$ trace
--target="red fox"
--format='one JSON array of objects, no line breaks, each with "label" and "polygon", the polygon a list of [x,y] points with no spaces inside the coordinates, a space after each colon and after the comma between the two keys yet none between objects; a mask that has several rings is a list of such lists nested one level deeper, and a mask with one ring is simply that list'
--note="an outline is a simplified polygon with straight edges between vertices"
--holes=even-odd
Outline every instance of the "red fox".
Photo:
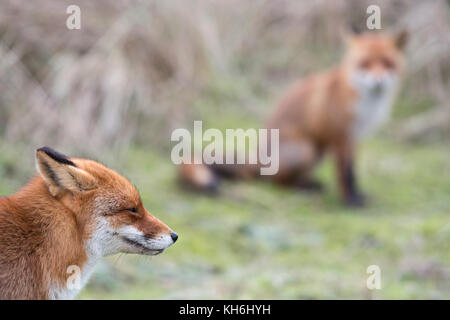
[{"label": "red fox", "polygon": [[[75,297],[88,280],[97,261],[104,256],[119,253],[134,253],[148,255],[160,254],[177,240],[178,235],[162,222],[153,216],[144,208],[138,191],[128,180],[100,163],[88,159],[70,158],[47,147],[43,147],[36,151],[36,164],[39,174],[13,196],[0,198],[0,299],[70,299]],[[80,270],[79,286],[66,286],[72,265]]]},{"label": "red fox", "polygon": [[[362,137],[374,131],[389,118],[397,86],[398,79],[404,66],[404,49],[407,38],[407,32],[401,32],[395,35],[375,32],[360,33],[347,36],[347,52],[341,64],[326,72],[310,76],[294,85],[286,94],[268,121],[266,129],[279,129],[279,172],[270,177],[274,182],[286,185],[315,190],[321,190],[321,184],[312,178],[312,171],[327,151],[335,157],[340,192],[345,203],[352,206],[363,206],[364,198],[358,189],[354,168],[355,143]],[[217,178],[221,175],[240,177],[254,177],[259,174],[253,165],[223,165],[181,164],[180,169],[180,177],[182,182],[198,189],[215,191],[217,187]]]}]

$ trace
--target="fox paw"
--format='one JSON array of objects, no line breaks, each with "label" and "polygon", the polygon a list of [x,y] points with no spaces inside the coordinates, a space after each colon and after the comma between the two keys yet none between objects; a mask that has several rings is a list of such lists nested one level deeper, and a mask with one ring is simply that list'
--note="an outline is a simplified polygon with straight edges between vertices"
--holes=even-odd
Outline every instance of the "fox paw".
[{"label": "fox paw", "polygon": [[346,205],[351,207],[358,208],[365,207],[367,203],[367,199],[365,195],[361,194],[356,194],[351,196],[350,196],[345,200]]},{"label": "fox paw", "polygon": [[296,186],[298,188],[305,191],[312,192],[323,192],[325,189],[324,185],[320,182],[315,180],[309,180],[305,181],[302,181],[297,183]]}]

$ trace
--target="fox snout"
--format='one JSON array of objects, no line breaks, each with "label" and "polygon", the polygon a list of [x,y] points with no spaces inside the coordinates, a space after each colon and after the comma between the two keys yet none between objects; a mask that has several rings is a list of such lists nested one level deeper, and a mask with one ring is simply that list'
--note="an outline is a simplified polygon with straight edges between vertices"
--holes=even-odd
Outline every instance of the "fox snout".
[{"label": "fox snout", "polygon": [[116,235],[121,238],[121,239],[126,246],[121,250],[122,252],[135,253],[145,254],[150,255],[155,255],[161,253],[172,245],[176,242],[178,238],[178,234],[172,230],[168,230],[168,232],[163,232],[157,233],[150,231],[149,233],[145,233],[136,228],[132,226],[126,226],[117,231]]},{"label": "fox snout", "polygon": [[173,241],[174,244],[176,242],[178,238],[178,234],[172,231],[171,233],[171,237]]},{"label": "fox snout", "polygon": [[394,87],[397,79],[397,76],[393,73],[387,71],[383,73],[376,74],[369,72],[358,70],[360,71],[355,72],[352,78],[352,82],[355,88],[360,92],[366,92],[374,94],[380,94],[385,90]]},{"label": "fox snout", "polygon": [[175,232],[164,223],[144,209],[143,208],[144,215],[138,219],[136,223],[129,225],[123,225],[117,232],[118,235],[126,245],[123,251],[127,252],[154,255],[161,253],[175,243],[179,237],[177,233]]}]

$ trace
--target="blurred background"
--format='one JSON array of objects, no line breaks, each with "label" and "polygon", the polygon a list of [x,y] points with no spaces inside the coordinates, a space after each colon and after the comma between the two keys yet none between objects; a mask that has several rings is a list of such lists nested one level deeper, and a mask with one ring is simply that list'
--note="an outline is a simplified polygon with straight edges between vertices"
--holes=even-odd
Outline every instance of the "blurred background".
[{"label": "blurred background", "polygon": [[[374,298],[450,298],[450,1],[351,1],[189,0],[142,1],[124,0],[30,1],[1,0],[0,5],[0,195],[8,195],[20,188],[34,173],[34,150],[45,144],[67,154],[97,159],[124,174],[140,189],[146,207],[180,234],[180,240],[163,255],[154,258],[122,255],[105,259],[79,298],[154,299],[257,298],[261,299]],[[213,198],[184,192],[177,186],[175,167],[170,160],[172,129],[183,127],[192,130],[193,120],[203,120],[204,126],[222,129],[260,127],[287,87],[303,76],[330,67],[339,62],[345,48],[339,30],[353,24],[365,28],[367,7],[373,3],[381,6],[381,26],[386,31],[407,29],[411,35],[407,50],[407,65],[401,92],[395,104],[393,119],[376,136],[362,143],[357,165],[362,187],[370,197],[370,206],[361,210],[349,210],[341,206],[335,184],[332,164],[327,159],[317,173],[328,186],[324,195],[309,195],[259,182],[226,183],[221,197]],[[369,291],[366,287],[366,267],[379,264],[382,274],[382,290]],[[81,30],[68,30],[66,9],[72,3],[81,7]]]}]

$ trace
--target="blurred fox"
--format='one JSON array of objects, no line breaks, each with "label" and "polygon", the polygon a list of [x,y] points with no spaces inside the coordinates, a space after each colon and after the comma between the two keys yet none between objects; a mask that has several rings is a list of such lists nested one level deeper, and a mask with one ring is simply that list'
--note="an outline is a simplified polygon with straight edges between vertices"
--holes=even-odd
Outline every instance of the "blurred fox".
[{"label": "blurred fox", "polygon": [[86,283],[96,263],[104,256],[120,252],[153,255],[161,253],[175,242],[178,237],[168,226],[153,216],[144,208],[138,192],[130,182],[119,174],[99,163],[91,160],[67,157],[47,147],[37,149],[36,163],[39,174],[17,193],[9,197],[0,198],[0,299],[72,299]]},{"label": "blurred fox", "polygon": [[[354,168],[355,146],[357,141],[373,132],[389,119],[399,77],[404,67],[404,50],[407,39],[407,33],[389,34],[373,32],[358,34],[354,33],[346,36],[347,52],[341,64],[328,71],[310,76],[294,85],[287,93],[267,122],[267,128],[279,129],[279,172],[270,178],[275,182],[289,186],[312,190],[322,190],[322,185],[312,178],[312,171],[324,154],[331,153],[335,158],[339,188],[343,201],[350,206],[360,206],[364,204],[364,197],[358,189]],[[254,166],[231,165],[214,165],[210,166],[185,164],[180,167],[180,177],[184,183],[201,190],[216,190],[218,176],[223,175],[235,177],[254,177],[258,175]]]}]

